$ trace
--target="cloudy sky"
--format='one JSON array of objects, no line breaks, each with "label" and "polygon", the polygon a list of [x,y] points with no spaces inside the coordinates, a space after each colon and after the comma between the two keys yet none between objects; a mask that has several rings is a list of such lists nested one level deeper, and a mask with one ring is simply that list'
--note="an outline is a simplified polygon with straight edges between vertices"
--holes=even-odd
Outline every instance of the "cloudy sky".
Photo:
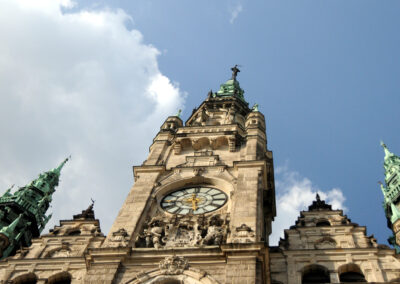
[{"label": "cloudy sky", "polygon": [[71,153],[72,159],[65,167],[50,211],[54,214],[48,228],[87,207],[91,198],[96,200],[96,215],[101,221],[103,231],[107,233],[133,182],[132,166],[140,164],[146,157],[150,143],[165,118],[182,108],[185,120],[211,89],[215,90],[230,77],[230,67],[237,63],[242,66],[238,79],[250,104],[258,103],[267,120],[268,147],[274,152],[278,206],[272,242],[276,243],[283,230],[293,224],[299,213],[309,205],[317,192],[337,208],[343,208],[353,222],[368,226],[368,233],[374,235],[384,244],[389,233],[381,205],[382,197],[377,182],[383,180],[381,138],[395,152],[400,153],[400,67],[399,2],[395,0],[381,1],[359,0],[350,1],[300,0],[271,1],[245,0],[198,1],[156,0],[130,1],[39,0],[34,2],[27,0],[0,0],[0,187],[4,190],[13,184],[23,186],[42,172],[55,166]]}]

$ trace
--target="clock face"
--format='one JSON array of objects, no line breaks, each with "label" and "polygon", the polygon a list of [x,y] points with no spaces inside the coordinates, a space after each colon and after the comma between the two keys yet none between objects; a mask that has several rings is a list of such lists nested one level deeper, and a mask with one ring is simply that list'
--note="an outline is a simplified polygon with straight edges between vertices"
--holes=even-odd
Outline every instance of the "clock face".
[{"label": "clock face", "polygon": [[160,204],[163,209],[169,213],[174,214],[203,214],[217,210],[225,204],[227,200],[227,195],[223,192],[217,189],[208,187],[199,186],[197,187],[192,187],[178,190],[173,192],[169,194],[163,198]]}]

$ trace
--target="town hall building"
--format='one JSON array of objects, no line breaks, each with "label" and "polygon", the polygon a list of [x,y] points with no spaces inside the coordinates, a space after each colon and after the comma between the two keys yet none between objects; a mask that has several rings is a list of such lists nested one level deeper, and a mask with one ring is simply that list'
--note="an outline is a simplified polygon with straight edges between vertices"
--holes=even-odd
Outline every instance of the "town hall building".
[{"label": "town hall building", "polygon": [[[96,218],[93,204],[70,219],[63,220],[48,233],[41,234],[50,216],[45,215],[58,182],[61,170],[67,159],[59,167],[43,174],[26,186],[13,191],[8,189],[0,199],[0,284],[66,284],[179,284],[253,284],[348,283],[355,282],[388,283],[400,282],[400,260],[394,249],[377,243],[373,236],[366,236],[366,228],[353,222],[340,210],[334,209],[317,195],[306,211],[301,211],[295,224],[286,230],[278,246],[270,246],[271,225],[276,214],[275,194],[273,153],[268,149],[265,118],[256,105],[249,107],[237,78],[239,70],[236,65],[232,70],[232,77],[216,92],[210,91],[204,101],[193,112],[187,121],[183,122],[179,115],[168,117],[153,140],[147,159],[140,166],[134,166],[134,182],[108,234],[104,235]],[[391,202],[387,209],[389,220],[394,215]]]}]

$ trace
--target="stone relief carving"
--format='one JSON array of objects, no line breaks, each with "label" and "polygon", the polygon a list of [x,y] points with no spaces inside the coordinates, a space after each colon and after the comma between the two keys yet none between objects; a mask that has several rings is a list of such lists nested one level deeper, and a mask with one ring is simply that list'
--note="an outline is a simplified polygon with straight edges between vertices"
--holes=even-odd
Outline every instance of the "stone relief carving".
[{"label": "stone relief carving", "polygon": [[242,226],[236,227],[235,231],[237,231],[233,234],[233,238],[232,242],[235,243],[249,243],[253,241],[251,239],[255,237],[254,231],[248,226],[245,224],[240,225]]},{"label": "stone relief carving", "polygon": [[229,108],[225,114],[224,120],[224,124],[231,124],[234,120],[235,111],[231,108]]},{"label": "stone relief carving", "polygon": [[219,245],[226,242],[226,238],[228,233],[229,223],[229,215],[227,214],[223,215],[217,214],[206,218],[202,215],[198,216],[194,215],[171,216],[173,217],[161,216],[155,217],[145,223],[144,227],[137,239],[135,245],[137,247],[159,248],[178,247],[189,247],[209,245]]},{"label": "stone relief carving", "polygon": [[220,245],[226,235],[226,229],[223,225],[223,221],[216,215],[211,217],[207,228],[207,232],[205,236],[201,241],[201,244],[212,245]]},{"label": "stone relief carving", "polygon": [[187,258],[175,256],[169,256],[171,257],[167,257],[159,263],[159,268],[162,273],[168,275],[176,275],[181,274],[189,267]]},{"label": "stone relief carving", "polygon": [[109,245],[111,247],[124,247],[128,245],[129,240],[129,236],[125,229],[124,228],[120,228],[120,229],[112,233],[112,234]]},{"label": "stone relief carving", "polygon": [[62,242],[61,247],[60,247],[53,249],[52,249],[45,254],[45,258],[53,258],[64,257],[68,257],[72,256],[72,250],[70,244],[67,242]]},{"label": "stone relief carving", "polygon": [[317,249],[329,249],[336,248],[337,245],[335,240],[332,238],[328,237],[324,237],[318,240],[314,243],[314,247]]},{"label": "stone relief carving", "polygon": [[195,126],[204,126],[206,124],[206,120],[207,122],[209,116],[207,114],[205,109],[203,108],[199,114],[197,114],[196,118],[193,120],[192,125]]}]

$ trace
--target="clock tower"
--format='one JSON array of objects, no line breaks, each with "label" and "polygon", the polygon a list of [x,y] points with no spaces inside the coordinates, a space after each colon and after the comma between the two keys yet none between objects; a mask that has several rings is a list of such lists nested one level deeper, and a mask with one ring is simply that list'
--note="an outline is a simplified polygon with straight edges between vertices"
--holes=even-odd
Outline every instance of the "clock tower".
[{"label": "clock tower", "polygon": [[232,77],[216,92],[210,91],[206,98],[184,124],[179,115],[167,117],[153,141],[147,160],[142,165],[133,167],[135,181],[108,235],[101,247],[89,250],[86,256],[88,271],[85,277],[85,283],[137,283],[270,283],[268,240],[271,230],[271,223],[275,215],[275,196],[272,152],[267,149],[265,120],[257,105],[250,109],[237,79],[238,69],[236,65],[232,69]]}]

